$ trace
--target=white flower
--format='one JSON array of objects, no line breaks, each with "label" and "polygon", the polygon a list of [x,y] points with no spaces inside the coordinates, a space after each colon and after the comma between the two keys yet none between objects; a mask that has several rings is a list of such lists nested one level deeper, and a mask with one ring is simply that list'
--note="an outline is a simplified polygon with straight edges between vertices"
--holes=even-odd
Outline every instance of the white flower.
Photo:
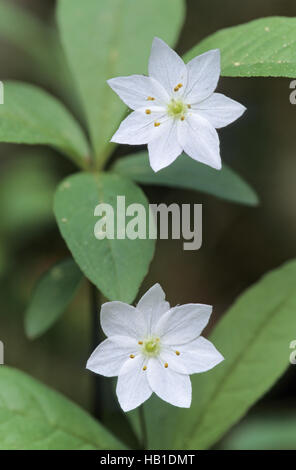
[{"label": "white flower", "polygon": [[237,102],[219,93],[214,93],[220,76],[220,53],[218,49],[209,51],[193,59],[186,65],[176,52],[160,39],[156,37],[153,42],[149,63],[149,77],[138,75],[114,78],[107,82],[110,86],[133,111],[121,124],[111,141],[117,143],[135,145],[148,144],[150,164],[155,172],[171,164],[183,151],[194,159],[217,169],[221,169],[221,162],[219,146],[219,138],[215,129],[226,126],[242,115],[246,108]]},{"label": "white flower", "polygon": [[155,284],[140,300],[136,307],[120,302],[108,302],[103,305],[101,311],[101,324],[104,332],[108,338],[99,345],[92,354],[87,363],[87,368],[94,372],[108,377],[118,376],[116,392],[122,409],[127,412],[137,407],[149,398],[154,391],[160,398],[176,406],[188,408],[191,403],[191,382],[188,374],[204,372],[214,367],[224,359],[211,343],[200,335],[202,331],[208,323],[212,310],[211,306],[200,304],[187,304],[171,308],[169,303],[165,301],[165,295],[159,284]]}]

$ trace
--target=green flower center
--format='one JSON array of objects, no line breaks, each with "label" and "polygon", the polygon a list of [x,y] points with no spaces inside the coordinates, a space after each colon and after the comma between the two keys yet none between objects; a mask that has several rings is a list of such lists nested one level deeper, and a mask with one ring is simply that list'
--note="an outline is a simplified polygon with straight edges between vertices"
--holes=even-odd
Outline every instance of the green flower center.
[{"label": "green flower center", "polygon": [[143,351],[145,355],[150,356],[154,356],[158,355],[160,349],[159,338],[152,338],[150,339],[145,341],[143,347]]},{"label": "green flower center", "polygon": [[184,116],[187,111],[188,107],[183,101],[179,100],[172,99],[168,106],[167,110],[169,115],[175,118],[180,118]]}]

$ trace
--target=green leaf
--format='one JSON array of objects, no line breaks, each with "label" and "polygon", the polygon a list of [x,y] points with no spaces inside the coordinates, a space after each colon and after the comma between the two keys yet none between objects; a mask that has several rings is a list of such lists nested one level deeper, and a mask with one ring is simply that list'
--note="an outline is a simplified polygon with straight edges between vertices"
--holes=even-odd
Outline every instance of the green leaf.
[{"label": "green leaf", "polygon": [[0,450],[89,450],[112,449],[124,449],[124,445],[118,441],[101,425],[79,407],[58,393],[46,387],[22,372],[5,366],[0,366]]},{"label": "green leaf", "polygon": [[176,448],[206,449],[212,446],[231,426],[235,424],[262,395],[267,392],[286,370],[289,365],[290,349],[290,341],[295,339],[296,323],[296,294],[295,289],[296,267],[296,261],[292,261],[266,275],[254,286],[249,289],[240,297],[217,325],[210,339],[225,357],[225,361],[211,371],[205,374],[193,376],[193,404],[189,412],[184,411],[177,421],[182,432],[177,435]]},{"label": "green leaf", "polygon": [[63,43],[84,104],[94,148],[101,163],[106,159],[108,142],[123,116],[126,107],[112,90],[107,86],[106,80],[118,76],[146,73],[153,36],[159,36],[170,44],[174,44],[183,21],[184,15],[184,5],[183,0],[150,0],[146,2],[135,0],[76,0],[61,0],[58,5],[58,17]]},{"label": "green leaf", "polygon": [[295,55],[296,39],[296,18],[278,17],[265,17],[240,25],[220,30],[202,41],[185,55],[185,61],[188,61],[200,54],[211,49],[219,48],[221,52],[222,65],[222,75],[227,76],[238,76],[242,77],[261,76],[282,76],[295,78],[296,74],[296,59]]},{"label": "green leaf", "polygon": [[53,325],[64,311],[76,292],[83,275],[75,263],[71,258],[55,264],[51,269],[44,274],[37,284],[25,316],[25,328],[27,336],[33,339],[41,335]]},{"label": "green leaf", "polygon": [[[178,409],[162,401],[155,396],[144,405],[145,415],[148,431],[149,449],[207,449],[214,445],[235,423],[241,419],[252,405],[269,390],[287,369],[291,352],[290,342],[295,339],[296,323],[296,294],[295,290],[296,264],[294,260],[267,274],[259,282],[242,294],[226,314],[224,314],[209,338],[226,359],[214,369],[205,373],[191,376],[193,394],[191,409]],[[136,419],[131,413],[132,422]],[[134,422],[134,429],[138,427]]]},{"label": "green leaf", "polygon": [[295,436],[296,434],[296,417],[295,408],[290,411],[282,410],[280,413],[272,411],[262,413],[258,416],[253,417],[245,420],[233,430],[229,436],[224,440],[219,448],[226,450],[296,450]]},{"label": "green leaf", "polygon": [[62,91],[62,94],[73,98],[73,84],[65,58],[63,50],[59,41],[57,31],[52,27],[38,19],[38,17],[31,14],[24,8],[15,4],[9,0],[0,0],[0,7],[1,11],[0,20],[0,37],[15,46],[27,55],[30,60],[31,57],[33,66],[30,67],[30,72],[44,83],[49,85],[55,89]]},{"label": "green leaf", "polygon": [[155,174],[150,166],[147,152],[141,152],[134,155],[118,160],[113,167],[113,171],[119,174],[127,176],[139,183],[153,185],[162,185],[166,186],[197,190],[234,202],[250,205],[254,205],[258,204],[258,199],[256,194],[252,188],[239,176],[232,170],[224,164],[222,170],[218,171],[195,161],[184,154],[176,160],[173,164]]},{"label": "green leaf", "polygon": [[130,303],[135,299],[140,284],[147,272],[154,250],[154,240],[146,239],[117,239],[115,226],[115,238],[99,240],[94,236],[94,228],[99,219],[94,216],[94,210],[99,203],[107,203],[113,207],[115,218],[117,212],[116,208],[117,196],[125,196],[126,207],[131,204],[136,203],[143,205],[148,216],[148,202],[141,189],[129,180],[121,176],[104,173],[94,174],[80,173],[69,177],[59,186],[55,199],[54,208],[57,221],[61,232],[76,262],[87,277],[101,290],[105,297],[111,300],[119,300]]},{"label": "green leaf", "polygon": [[61,103],[51,95],[37,87],[28,84],[10,81],[4,82],[4,103],[0,107],[0,142],[34,144],[47,144],[59,150],[73,160],[79,165],[83,167],[85,166],[89,157],[89,151],[87,142],[84,135],[79,126],[71,115]]}]

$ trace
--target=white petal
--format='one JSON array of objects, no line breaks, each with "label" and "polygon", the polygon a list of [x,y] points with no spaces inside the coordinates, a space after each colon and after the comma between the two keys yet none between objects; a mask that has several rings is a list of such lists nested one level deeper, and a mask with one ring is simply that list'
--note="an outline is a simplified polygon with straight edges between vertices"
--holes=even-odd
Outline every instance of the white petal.
[{"label": "white petal", "polygon": [[188,374],[200,373],[211,369],[224,360],[223,356],[219,352],[212,343],[203,337],[199,337],[191,342],[180,346],[176,346],[176,349],[181,353],[178,357],[182,362],[186,368]]},{"label": "white petal", "polygon": [[94,350],[87,362],[86,368],[94,372],[108,377],[117,376],[124,363],[129,357],[129,355],[133,353],[135,354],[138,349],[137,341],[135,339],[131,339],[127,337],[118,336],[116,337],[112,337],[105,340]]},{"label": "white petal", "polygon": [[[136,109],[141,107],[148,106],[162,105],[167,104],[169,100],[169,96],[159,82],[150,77],[148,77],[141,75],[133,75],[126,77],[119,77],[111,79],[107,81],[109,85],[118,95],[127,106],[132,109]],[[148,100],[148,97],[155,99],[153,100]]]},{"label": "white petal", "polygon": [[[160,120],[166,114],[166,109],[158,106],[151,106],[149,105],[145,108],[140,108],[130,114],[127,118],[123,120],[119,128],[110,141],[122,144],[137,145],[147,144],[155,135],[155,129],[154,122]],[[148,108],[151,112],[151,114],[145,113]]]},{"label": "white petal", "polygon": [[161,342],[164,344],[168,344],[175,345],[187,343],[198,337],[207,324],[212,312],[212,307],[204,304],[187,304],[175,307],[161,317],[156,327],[158,335],[161,337]]},{"label": "white petal", "polygon": [[147,367],[147,375],[149,384],[151,388],[159,397],[175,406],[189,408],[191,404],[191,384],[189,376],[185,374],[180,374],[176,372],[169,367],[165,368],[163,363],[157,359],[153,358],[149,360]]},{"label": "white petal", "polygon": [[217,86],[220,74],[220,52],[218,48],[214,50],[211,50],[194,58],[187,64],[188,76],[188,82],[185,94],[187,103],[192,105],[203,100],[213,93]]},{"label": "white petal", "polygon": [[149,159],[152,169],[156,172],[166,167],[175,161],[177,157],[181,154],[183,149],[178,142],[177,137],[177,120],[172,119],[168,119],[164,122],[161,122],[160,126],[154,129],[158,132],[157,136],[154,135],[153,139],[148,143]]},{"label": "white petal", "polygon": [[185,153],[194,159],[216,169],[221,169],[221,162],[219,138],[217,132],[210,122],[200,116],[195,112],[189,112],[184,121],[179,121],[178,130],[178,139],[180,144],[183,148]]},{"label": "white petal", "polygon": [[101,312],[101,325],[106,336],[127,336],[133,338],[142,338],[147,332],[147,326],[143,314],[134,307],[118,301],[108,302],[102,305]]},{"label": "white petal", "polygon": [[152,287],[142,296],[137,305],[137,309],[141,310],[143,312],[146,319],[149,324],[149,331],[151,335],[154,333],[153,327],[154,327],[162,315],[167,312],[170,308],[169,303],[165,299],[165,294],[163,290],[159,284],[156,284]]},{"label": "white petal", "polygon": [[[163,86],[170,96],[174,95],[175,97],[182,96],[187,84],[187,74],[188,76],[187,68],[183,61],[176,52],[171,49],[165,42],[158,38],[154,38],[149,61],[149,75],[157,80]],[[184,85],[176,91],[173,90],[180,84]]]},{"label": "white petal", "polygon": [[145,363],[145,359],[141,354],[133,359],[130,359],[124,363],[119,375],[116,390],[117,396],[121,407],[123,411],[127,412],[139,406],[151,396],[152,392],[147,379],[147,371],[142,370]]},{"label": "white petal", "polygon": [[234,100],[231,99],[222,94],[214,93],[208,98],[200,103],[192,106],[192,109],[198,113],[202,117],[209,121],[214,128],[220,128],[228,125],[237,119],[245,112],[246,108],[242,105]]},{"label": "white petal", "polygon": [[161,361],[163,364],[167,363],[169,368],[177,372],[188,375],[189,373],[187,369],[186,364],[181,356],[181,354],[177,356],[176,351],[180,352],[178,351],[181,349],[177,346],[172,348],[173,347],[167,347],[163,345],[162,346],[162,348],[159,357]]}]

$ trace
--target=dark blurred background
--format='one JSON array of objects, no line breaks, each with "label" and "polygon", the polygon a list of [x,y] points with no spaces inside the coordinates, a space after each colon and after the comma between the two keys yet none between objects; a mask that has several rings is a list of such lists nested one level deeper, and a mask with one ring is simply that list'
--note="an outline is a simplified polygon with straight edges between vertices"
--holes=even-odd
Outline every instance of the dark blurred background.
[{"label": "dark blurred background", "polygon": [[[141,293],[156,282],[160,282],[172,304],[194,302],[211,303],[215,308],[211,327],[242,291],[261,277],[263,273],[296,256],[296,165],[295,142],[296,106],[289,104],[290,79],[272,78],[220,78],[219,91],[246,105],[247,111],[242,119],[220,132],[223,159],[256,189],[260,199],[260,206],[251,208],[229,203],[201,193],[163,188],[144,187],[151,202],[203,203],[203,247],[196,252],[182,250],[182,241],[159,241],[149,274],[142,285]],[[91,347],[92,334],[88,283],[84,282],[72,304],[60,321],[43,337],[33,342],[26,339],[23,326],[24,314],[32,288],[41,274],[56,261],[66,256],[67,250],[56,227],[52,212],[52,198],[56,184],[65,176],[77,170],[57,152],[40,146],[35,148],[1,144],[0,149],[0,337],[5,345],[5,362],[27,372],[63,393],[92,412],[93,406],[93,378],[83,369]],[[296,16],[296,6],[294,0],[250,0],[244,3],[233,0],[188,0],[186,20],[176,50],[182,54],[206,36],[220,29],[265,16]],[[287,406],[295,410],[296,378],[296,367],[291,366],[279,383],[252,409],[252,415],[259,416],[263,412],[284,413]],[[55,94],[49,84],[36,79],[28,56],[6,41],[0,39],[0,79],[13,78],[41,84]],[[54,23],[55,0],[13,0],[49,24]],[[296,338],[296,332],[291,331],[291,340]]]}]

